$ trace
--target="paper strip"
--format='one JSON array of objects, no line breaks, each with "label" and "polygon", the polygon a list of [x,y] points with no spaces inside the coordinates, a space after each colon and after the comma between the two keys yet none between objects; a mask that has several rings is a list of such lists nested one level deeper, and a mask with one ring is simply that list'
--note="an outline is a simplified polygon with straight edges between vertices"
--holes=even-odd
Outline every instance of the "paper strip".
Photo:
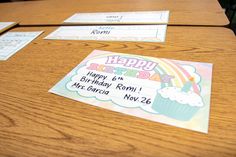
[{"label": "paper strip", "polygon": [[18,23],[12,22],[0,22],[0,33],[3,32],[8,29],[12,27]]},{"label": "paper strip", "polygon": [[90,13],[77,13],[72,16],[64,21],[66,23],[71,23],[94,24],[111,24],[109,23],[118,24],[162,24],[166,24],[168,23],[169,15],[169,11],[139,11],[137,12],[110,12]]},{"label": "paper strip", "polygon": [[139,25],[131,26],[133,25],[112,26],[105,25],[103,26],[68,26],[60,27],[56,30],[47,36],[45,39],[51,39],[72,40],[100,40],[121,41],[136,41],[155,42],[164,42],[165,40],[166,28],[168,27],[165,25]]}]

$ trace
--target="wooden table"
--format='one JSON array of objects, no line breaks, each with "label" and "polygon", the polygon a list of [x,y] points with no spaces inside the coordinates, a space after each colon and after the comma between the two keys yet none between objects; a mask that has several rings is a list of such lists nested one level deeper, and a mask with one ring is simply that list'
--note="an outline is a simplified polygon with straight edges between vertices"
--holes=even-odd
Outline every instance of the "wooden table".
[{"label": "wooden table", "polygon": [[13,21],[20,22],[21,26],[22,25],[61,24],[64,20],[71,16],[75,13],[80,12],[109,12],[118,11],[116,12],[125,11],[145,11],[166,10],[170,10],[170,19],[169,24],[194,25],[225,25],[229,23],[225,15],[223,10],[217,0],[203,0],[199,1],[189,0],[118,0],[120,1],[114,0],[69,0],[41,0],[39,1],[28,1],[24,2],[4,3],[0,3],[0,21]]},{"label": "wooden table", "polygon": [[[236,72],[236,50],[235,37],[231,31],[223,28],[201,27],[177,27],[169,26],[165,43],[119,42],[89,41],[74,41],[42,40],[45,36],[55,29],[54,27],[17,28],[11,31],[34,31],[45,30],[45,33],[19,52],[6,61],[0,63],[0,156],[88,156],[95,156],[104,157],[117,156],[128,157],[133,156],[137,157],[142,156],[148,157],[165,156],[170,157],[175,156],[210,157],[208,156],[221,157],[231,157],[236,156],[236,82],[235,76]],[[104,50],[150,56],[192,61],[209,62],[214,64],[211,100],[210,120],[209,133],[205,134],[187,130],[130,116],[96,107],[52,94],[47,91],[86,57],[94,49]]]}]

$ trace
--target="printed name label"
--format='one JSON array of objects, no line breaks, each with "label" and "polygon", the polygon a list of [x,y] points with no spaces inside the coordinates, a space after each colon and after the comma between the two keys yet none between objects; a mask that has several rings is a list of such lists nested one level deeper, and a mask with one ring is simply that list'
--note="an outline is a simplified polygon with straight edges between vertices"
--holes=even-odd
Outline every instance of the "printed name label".
[{"label": "printed name label", "polygon": [[97,24],[95,23],[104,24],[113,23],[120,24],[124,23],[125,24],[166,24],[168,23],[169,15],[169,11],[140,11],[138,12],[110,12],[90,13],[77,13],[72,16],[64,21],[66,23],[82,23],[93,24],[91,23]]},{"label": "printed name label", "polygon": [[106,25],[102,26],[68,26],[60,27],[56,30],[47,36],[45,39],[51,39],[72,40],[99,40],[120,41],[135,41],[154,42],[164,42],[165,40],[166,30],[167,26],[165,25],[138,25],[134,26],[130,25],[116,26],[111,26]]}]

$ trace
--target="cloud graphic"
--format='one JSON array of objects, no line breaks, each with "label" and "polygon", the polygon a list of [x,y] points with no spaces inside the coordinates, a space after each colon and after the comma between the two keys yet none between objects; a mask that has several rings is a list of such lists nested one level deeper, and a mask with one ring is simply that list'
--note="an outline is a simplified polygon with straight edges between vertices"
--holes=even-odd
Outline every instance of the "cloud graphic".
[{"label": "cloud graphic", "polygon": [[[161,86],[161,82],[151,81],[147,79],[141,79],[136,77],[132,77],[121,75],[117,75],[113,73],[105,72],[98,68],[97,70],[89,70],[88,67],[93,63],[101,65],[105,65],[106,60],[103,57],[98,59],[94,59],[89,61],[83,66],[78,68],[75,73],[71,78],[71,80],[66,84],[66,88],[71,91],[76,92],[81,96],[89,98],[93,98],[102,101],[110,101],[117,105],[127,108],[140,108],[146,112],[157,113],[152,110],[151,106],[156,94],[156,92]],[[114,67],[119,67],[125,69],[123,66],[116,66]],[[132,69],[130,68],[126,68],[126,69]]]}]

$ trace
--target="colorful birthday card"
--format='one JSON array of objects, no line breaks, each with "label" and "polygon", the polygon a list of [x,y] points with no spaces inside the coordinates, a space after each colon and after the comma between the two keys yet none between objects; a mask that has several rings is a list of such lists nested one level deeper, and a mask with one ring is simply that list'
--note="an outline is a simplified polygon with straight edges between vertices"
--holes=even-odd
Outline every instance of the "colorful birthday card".
[{"label": "colorful birthday card", "polygon": [[104,51],[95,50],[90,54],[84,60],[52,88],[48,92],[56,94],[92,105],[138,117],[179,127],[206,133],[208,132],[208,128],[210,104],[211,85],[212,75],[212,64],[206,63],[183,61],[173,60],[161,58],[157,58]]}]

